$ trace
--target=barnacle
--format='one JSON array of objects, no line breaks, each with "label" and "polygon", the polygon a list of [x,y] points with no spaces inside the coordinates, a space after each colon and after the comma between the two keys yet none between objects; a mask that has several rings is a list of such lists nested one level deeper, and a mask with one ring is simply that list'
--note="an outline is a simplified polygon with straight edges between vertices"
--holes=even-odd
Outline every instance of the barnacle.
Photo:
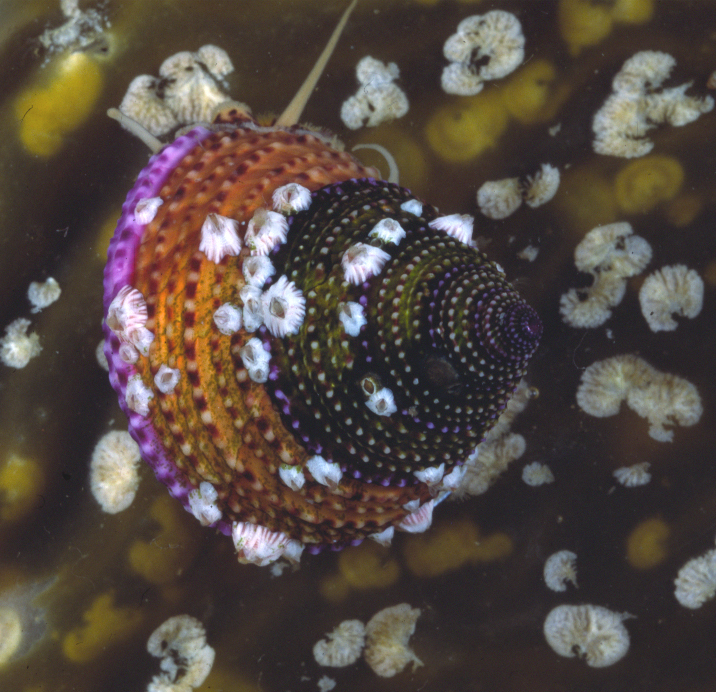
[{"label": "barnacle", "polygon": [[673,318],[674,314],[693,319],[700,314],[703,303],[704,283],[696,271],[680,264],[663,267],[647,277],[640,290],[639,297],[642,312],[652,332],[676,330],[678,324]]},{"label": "barnacle", "polygon": [[559,592],[566,591],[568,581],[575,587],[577,586],[577,577],[576,562],[577,556],[574,552],[567,550],[562,550],[552,554],[545,562],[543,570],[543,575],[545,583],[551,590]]},{"label": "barnacle", "polygon": [[112,431],[104,435],[95,446],[90,465],[90,483],[92,494],[105,512],[116,513],[125,510],[133,501],[139,485],[139,476],[137,467],[140,460],[139,446],[126,431]]},{"label": "barnacle", "polygon": [[416,623],[421,612],[418,608],[413,608],[407,603],[402,603],[398,605],[386,608],[375,614],[366,625],[366,645],[364,653],[364,657],[369,666],[381,677],[392,677],[403,670],[407,664],[412,663],[414,669],[423,663],[408,646],[408,642],[415,629]]}]

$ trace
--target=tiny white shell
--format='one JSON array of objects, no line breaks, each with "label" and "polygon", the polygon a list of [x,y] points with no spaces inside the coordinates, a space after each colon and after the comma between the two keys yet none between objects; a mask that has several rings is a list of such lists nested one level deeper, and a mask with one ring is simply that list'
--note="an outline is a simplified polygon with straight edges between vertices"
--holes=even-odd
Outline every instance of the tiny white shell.
[{"label": "tiny white shell", "polygon": [[451,214],[453,215],[442,216],[435,219],[429,223],[429,226],[434,229],[443,231],[464,244],[469,244],[472,239],[474,217],[469,215]]},{"label": "tiny white shell", "polygon": [[388,243],[399,244],[405,237],[406,233],[400,223],[394,219],[390,218],[386,218],[379,221],[369,233],[369,237],[376,237],[383,242]]},{"label": "tiny white shell", "polygon": [[189,493],[188,498],[190,509],[192,513],[200,522],[204,526],[208,526],[215,523],[221,519],[222,513],[216,504],[218,497],[215,487],[210,482],[202,482],[198,489],[193,490]]},{"label": "tiny white shell", "polygon": [[160,392],[167,394],[172,393],[180,380],[180,370],[171,368],[164,364],[162,364],[154,377],[155,384]]},{"label": "tiny white shell", "polygon": [[258,286],[250,285],[246,285],[240,290],[239,294],[244,304],[243,309],[243,326],[246,331],[250,333],[256,331],[263,323],[263,306],[261,300],[262,291]]},{"label": "tiny white shell", "polygon": [[308,189],[301,185],[296,183],[291,183],[275,189],[272,198],[275,211],[280,213],[291,214],[308,209],[311,203],[311,193]]},{"label": "tiny white shell", "polygon": [[233,522],[232,527],[232,537],[237,553],[239,562],[255,564],[259,566],[264,566],[279,559],[286,551],[291,540],[284,534],[280,532],[273,532],[261,525],[244,522]]},{"label": "tiny white shell", "polygon": [[366,406],[373,412],[382,416],[390,416],[398,410],[394,400],[394,395],[390,389],[383,387],[372,393],[366,402]]},{"label": "tiny white shell", "polygon": [[405,202],[400,205],[401,210],[415,215],[420,217],[422,214],[423,205],[417,199],[412,199]]},{"label": "tiny white shell", "polygon": [[363,306],[355,302],[347,302],[339,305],[338,312],[339,319],[343,325],[345,332],[350,336],[358,336],[361,329],[367,322],[364,312]]},{"label": "tiny white shell", "polygon": [[249,222],[245,234],[245,242],[250,249],[252,255],[268,255],[273,248],[286,241],[288,229],[288,223],[285,217],[281,214],[261,208],[259,208]]},{"label": "tiny white shell", "polygon": [[379,273],[385,264],[390,258],[390,254],[379,248],[359,242],[352,245],[344,252],[341,262],[346,281],[355,285],[360,285],[369,278]]},{"label": "tiny white shell", "polygon": [[315,455],[306,462],[306,466],[311,474],[317,482],[328,487],[329,489],[334,490],[338,485],[343,475],[339,464],[329,462],[321,456]]},{"label": "tiny white shell", "polygon": [[218,264],[225,256],[237,256],[241,250],[242,244],[238,234],[239,223],[235,220],[215,213],[209,213],[201,226],[201,238],[199,250],[204,253],[209,260]]},{"label": "tiny white shell", "polygon": [[262,308],[264,322],[268,330],[273,336],[282,337],[297,333],[303,323],[305,312],[305,299],[301,291],[285,275],[280,277],[276,283],[269,287],[261,296]]},{"label": "tiny white shell", "polygon": [[127,383],[125,394],[125,400],[128,407],[140,415],[146,417],[149,413],[149,402],[154,396],[150,389],[144,385],[141,376],[137,374],[130,377]]},{"label": "tiny white shell", "polygon": [[249,285],[258,287],[262,287],[269,278],[275,274],[275,269],[268,256],[262,255],[253,255],[245,259],[243,263],[242,270],[244,278]]},{"label": "tiny white shell", "polygon": [[247,370],[250,378],[257,383],[264,383],[268,379],[270,355],[264,348],[262,341],[256,337],[253,337],[240,349],[240,353],[244,366]]},{"label": "tiny white shell", "polygon": [[395,527],[391,526],[378,533],[368,535],[370,536],[368,537],[381,545],[386,547],[390,546],[395,532]]},{"label": "tiny white shell", "polygon": [[302,467],[295,465],[282,464],[279,470],[279,476],[284,483],[294,491],[298,491],[305,485],[305,477],[303,473]]},{"label": "tiny white shell", "polygon": [[134,217],[134,221],[138,224],[144,225],[149,223],[154,219],[159,208],[162,205],[163,201],[161,197],[155,197],[151,198],[140,199],[135,206]]},{"label": "tiny white shell", "polygon": [[220,306],[215,312],[213,316],[213,320],[220,332],[225,335],[230,335],[240,330],[242,325],[242,311],[235,306],[227,302]]},{"label": "tiny white shell", "polygon": [[443,479],[445,468],[445,464],[441,462],[440,466],[426,468],[419,471],[415,471],[413,475],[420,481],[430,486],[437,485]]},{"label": "tiny white shell", "polygon": [[424,504],[417,510],[406,516],[397,526],[398,529],[410,533],[421,533],[427,530],[430,526],[432,522],[432,517],[435,503],[434,499]]}]

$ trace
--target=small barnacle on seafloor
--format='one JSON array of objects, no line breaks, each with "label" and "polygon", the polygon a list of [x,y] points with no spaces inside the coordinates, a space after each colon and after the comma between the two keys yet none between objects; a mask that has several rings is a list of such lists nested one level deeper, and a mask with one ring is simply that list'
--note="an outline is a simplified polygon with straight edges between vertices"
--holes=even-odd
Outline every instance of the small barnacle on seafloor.
[{"label": "small barnacle on seafloor", "polygon": [[701,115],[713,109],[714,101],[710,96],[699,98],[684,95],[691,83],[668,88],[661,88],[677,62],[667,53],[655,51],[641,51],[628,59],[614,78],[612,84],[613,91],[594,117],[592,127],[595,137],[592,145],[596,153],[631,158],[648,154],[655,144],[645,136],[647,132],[663,122],[680,127],[695,120]]},{"label": "small barnacle on seafloor", "polygon": [[358,303],[349,301],[350,302],[342,303],[338,306],[338,313],[339,319],[343,325],[345,332],[350,336],[358,336],[362,327],[367,323],[363,306]]},{"label": "small barnacle on seafloor", "polygon": [[244,241],[251,251],[251,255],[268,255],[277,245],[285,243],[288,230],[288,224],[286,218],[280,213],[267,210],[263,208],[258,208],[248,223],[244,237]]},{"label": "small barnacle on seafloor", "polygon": [[120,111],[140,124],[154,136],[164,135],[178,126],[210,121],[213,110],[219,105],[228,100],[228,96],[217,87],[216,79],[220,80],[233,71],[232,63],[227,53],[216,46],[204,45],[195,53],[183,51],[168,58],[160,66],[158,79],[148,75],[140,75],[133,80],[119,107]]},{"label": "small barnacle on seafloor", "polygon": [[224,303],[213,313],[213,321],[221,333],[225,335],[230,335],[240,330],[242,325],[242,310],[235,306],[229,303]]},{"label": "small barnacle on seafloor", "polygon": [[703,306],[704,283],[698,273],[682,264],[663,267],[648,276],[643,283],[639,293],[639,299],[642,312],[652,331],[674,331],[679,324],[672,318],[675,314],[692,319],[699,315]]},{"label": "small barnacle on seafloor", "polygon": [[43,308],[47,307],[59,299],[61,293],[61,289],[58,283],[54,278],[50,277],[43,283],[35,282],[31,282],[27,294],[28,299],[33,306],[31,313],[39,313]]},{"label": "small barnacle on seafloor", "polygon": [[634,355],[624,354],[593,363],[583,371],[576,399],[581,409],[590,415],[604,417],[615,415],[619,410],[622,401],[626,400],[628,407],[650,422],[649,435],[657,441],[673,441],[673,431],[664,429],[666,425],[692,426],[700,420],[703,410],[701,399],[695,386],[682,378],[658,371],[642,359]]},{"label": "small barnacle on seafloor", "polygon": [[297,288],[293,281],[289,281],[285,275],[280,278],[262,294],[261,298],[264,323],[269,332],[274,336],[283,337],[297,333],[304,321],[306,302],[302,292]]},{"label": "small barnacle on seafloor", "polygon": [[264,285],[267,280],[275,274],[275,268],[268,256],[262,255],[253,255],[244,259],[242,271],[245,280],[251,286],[260,287]]},{"label": "small barnacle on seafloor", "polygon": [[201,238],[199,249],[211,262],[218,263],[226,256],[237,256],[241,250],[242,244],[238,234],[238,222],[234,219],[228,218],[215,213],[209,213],[201,227]]},{"label": "small barnacle on seafloor", "polygon": [[613,473],[614,478],[622,485],[629,488],[641,486],[649,483],[651,479],[651,475],[648,470],[650,466],[650,462],[642,462],[630,466],[618,468]]},{"label": "small barnacle on seafloor", "polygon": [[503,219],[515,212],[521,206],[523,199],[528,206],[534,208],[539,207],[552,199],[556,193],[559,186],[560,178],[559,170],[549,164],[543,164],[538,172],[522,181],[517,177],[485,182],[477,191],[477,203],[482,213],[489,218],[496,219]]},{"label": "small barnacle on seafloor", "polygon": [[296,183],[290,183],[277,188],[273,193],[272,198],[274,209],[277,212],[288,214],[293,214],[308,209],[311,203],[311,192],[305,187]]},{"label": "small barnacle on seafloor", "polygon": [[452,63],[443,69],[441,80],[442,88],[448,93],[467,96],[479,93],[487,80],[501,79],[516,69],[524,59],[524,38],[520,22],[515,15],[504,11],[494,10],[482,15],[475,15],[462,20],[457,28],[457,32],[448,38],[443,48],[444,56]]},{"label": "small barnacle on seafloor", "polygon": [[363,243],[359,242],[350,246],[342,255],[341,263],[346,281],[355,285],[360,285],[368,279],[381,271],[386,262],[390,259],[390,255],[382,249]]},{"label": "small barnacle on seafloor", "polygon": [[421,613],[420,609],[412,608],[407,602],[383,609],[374,615],[366,626],[366,645],[364,653],[364,658],[373,671],[382,677],[391,677],[402,671],[408,663],[412,663],[414,669],[423,664],[415,654],[408,646],[408,642],[415,629],[417,620]]},{"label": "small barnacle on seafloor", "polygon": [[164,364],[162,364],[155,375],[154,380],[157,389],[164,394],[169,394],[173,392],[180,380],[181,374],[179,370],[175,368],[171,368]]},{"label": "small barnacle on seafloor", "polygon": [[559,169],[549,164],[542,164],[539,170],[532,176],[528,177],[524,187],[523,197],[526,204],[531,207],[535,208],[547,203],[554,197],[559,187],[560,181],[560,174]]},{"label": "small barnacle on seafloor", "polygon": [[5,335],[0,341],[0,358],[5,365],[19,369],[25,367],[31,359],[39,355],[42,349],[39,343],[39,336],[34,332],[28,335],[27,331],[30,326],[30,320],[23,318],[18,318],[5,328]]},{"label": "small barnacle on seafloor", "polygon": [[169,618],[150,635],[147,644],[147,651],[153,656],[161,659],[160,666],[162,673],[153,677],[147,688],[147,692],[186,692],[201,685],[207,677],[214,663],[215,651],[206,641],[206,634],[203,624],[194,617],[187,615],[180,615]]},{"label": "small barnacle on seafloor", "polygon": [[517,253],[517,257],[526,261],[531,262],[535,261],[539,253],[539,248],[533,245],[527,245],[524,249]]},{"label": "small barnacle on seafloor", "polygon": [[616,613],[600,606],[588,605],[561,605],[554,608],[547,616],[543,629],[546,640],[553,650],[561,656],[582,658],[590,667],[605,667],[616,663],[627,653],[630,643],[629,635],[622,622],[631,615]]},{"label": "small barnacle on seafloor", "polygon": [[93,496],[105,512],[114,514],[122,511],[129,507],[134,500],[139,484],[138,465],[140,461],[140,449],[127,431],[112,431],[105,434],[95,446],[90,463],[90,485]]},{"label": "small barnacle on seafloor", "polygon": [[232,522],[232,537],[237,554],[238,561],[243,564],[254,564],[260,566],[264,566],[277,560],[282,556],[292,561],[298,562],[303,547],[298,541],[291,539],[282,532],[273,532],[261,525],[244,522]]},{"label": "small barnacle on seafloor", "polygon": [[335,679],[329,677],[324,675],[318,680],[317,684],[318,692],[330,692],[335,688],[337,684]]},{"label": "small barnacle on seafloor", "polygon": [[96,9],[88,9],[84,11],[79,9],[79,0],[59,0],[60,8],[66,20],[62,25],[53,29],[46,29],[38,39],[43,48],[50,54],[69,49],[75,53],[90,48],[101,39],[104,27],[108,25],[107,19]]},{"label": "small barnacle on seafloor", "polygon": [[507,217],[514,213],[522,204],[522,193],[519,178],[514,177],[485,182],[477,191],[477,203],[482,214],[492,219],[499,220]]},{"label": "small barnacle on seafloor", "polygon": [[348,128],[357,129],[363,126],[372,127],[402,117],[408,112],[409,104],[406,95],[393,81],[399,77],[399,67],[394,63],[386,64],[369,56],[360,60],[356,68],[356,74],[360,85],[357,94],[348,98],[341,106],[341,119]]},{"label": "small barnacle on seafloor", "polygon": [[574,552],[567,550],[562,550],[552,554],[546,561],[544,566],[543,573],[544,580],[548,588],[557,592],[563,592],[567,590],[567,581],[577,588],[577,577],[576,562],[577,556]]},{"label": "small barnacle on seafloor", "polygon": [[682,606],[692,609],[697,609],[716,595],[716,549],[711,549],[704,554],[688,561],[679,571],[675,581],[675,597]]},{"label": "small barnacle on seafloor", "polygon": [[361,655],[365,641],[366,628],[362,621],[356,620],[345,620],[331,632],[326,635],[327,639],[320,640],[313,646],[313,654],[316,661],[319,665],[327,667],[344,667],[355,663]]},{"label": "small barnacle on seafloor", "polygon": [[555,479],[551,469],[545,464],[538,462],[533,462],[523,467],[522,479],[527,485],[534,486],[539,486],[553,483]]},{"label": "small barnacle on seafloor", "polygon": [[616,202],[622,211],[628,214],[646,213],[662,202],[672,200],[681,190],[685,176],[684,170],[680,162],[675,158],[671,156],[653,154],[629,162],[617,173],[614,183],[614,190]]},{"label": "small barnacle on seafloor", "polygon": [[135,204],[134,219],[137,224],[148,224],[154,219],[159,208],[163,202],[162,197],[142,198]]},{"label": "small barnacle on seafloor", "polygon": [[216,503],[218,496],[216,489],[211,483],[205,481],[200,484],[198,489],[193,490],[189,493],[188,498],[189,506],[192,513],[199,521],[202,525],[207,526],[214,524],[221,518],[222,514]]},{"label": "small barnacle on seafloor", "polygon": [[593,275],[593,284],[585,289],[571,289],[560,298],[560,312],[564,321],[571,326],[579,328],[592,328],[602,325],[611,315],[611,309],[620,303],[626,291],[626,279],[641,272],[651,259],[651,247],[643,238],[633,235],[632,226],[624,221],[594,228],[584,237],[575,250],[575,264],[578,270]]},{"label": "small barnacle on seafloor", "polygon": [[144,383],[140,375],[133,375],[127,382],[125,400],[128,407],[140,415],[145,417],[149,415],[149,403],[154,397],[153,393]]}]

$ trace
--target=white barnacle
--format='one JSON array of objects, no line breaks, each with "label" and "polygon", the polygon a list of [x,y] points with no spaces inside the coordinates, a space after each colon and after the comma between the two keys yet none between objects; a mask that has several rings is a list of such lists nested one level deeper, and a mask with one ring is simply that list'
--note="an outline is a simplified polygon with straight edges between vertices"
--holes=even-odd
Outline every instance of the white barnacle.
[{"label": "white barnacle", "polygon": [[613,612],[604,607],[591,605],[561,605],[556,607],[548,614],[543,627],[545,638],[552,649],[560,656],[569,657],[580,656],[590,667],[605,667],[616,663],[627,653],[630,642],[629,635],[623,624],[628,615]]},{"label": "white barnacle", "polygon": [[355,302],[346,302],[340,304],[338,308],[338,315],[339,319],[343,325],[345,332],[350,336],[358,336],[362,327],[367,323],[364,311],[363,306]]},{"label": "white barnacle", "polygon": [[395,531],[395,527],[391,526],[378,533],[370,534],[368,537],[384,547],[388,547],[391,543],[394,536]]},{"label": "white barnacle", "polygon": [[213,314],[213,321],[221,333],[225,335],[230,335],[235,333],[241,329],[242,323],[242,310],[235,306],[227,302],[220,306]]},{"label": "white barnacle", "polygon": [[146,417],[149,413],[149,401],[155,397],[152,391],[144,384],[140,375],[136,374],[130,377],[127,383],[125,393],[125,400],[128,407],[140,415]]},{"label": "white barnacle", "polygon": [[180,370],[173,368],[171,368],[164,364],[162,364],[155,375],[154,380],[157,389],[164,394],[169,394],[173,392],[180,380]]},{"label": "white barnacle", "polygon": [[302,467],[297,465],[282,464],[279,469],[279,476],[283,483],[293,490],[299,492],[305,483],[305,478]]},{"label": "white barnacle", "polygon": [[104,512],[111,513],[118,513],[130,506],[137,492],[139,481],[138,465],[140,460],[140,448],[127,431],[112,431],[105,434],[98,442],[93,450],[90,466],[90,484],[92,493]]},{"label": "white barnacle", "polygon": [[268,330],[273,336],[282,337],[297,333],[303,323],[305,314],[305,299],[302,292],[285,275],[280,278],[262,294],[261,299],[264,322]]},{"label": "white barnacle", "polygon": [[319,665],[327,667],[344,667],[355,663],[361,655],[365,640],[365,626],[360,620],[345,620],[331,632],[327,634],[326,639],[319,640],[313,647],[313,654],[316,661]]},{"label": "white barnacle", "polygon": [[457,465],[447,474],[443,476],[441,486],[442,490],[450,492],[454,491],[459,487],[460,487],[467,472],[468,468],[467,463],[457,466]]},{"label": "white barnacle", "polygon": [[278,245],[286,241],[288,229],[288,223],[285,217],[280,213],[267,210],[263,208],[258,208],[246,228],[245,241],[250,250],[252,255],[267,255]]},{"label": "white barnacle", "polygon": [[441,482],[443,478],[446,464],[442,463],[438,466],[434,467],[428,467],[419,471],[415,471],[413,474],[418,480],[430,486],[434,486]]},{"label": "white barnacle", "polygon": [[341,479],[343,474],[339,464],[335,463],[329,462],[320,455],[315,455],[306,462],[306,467],[316,481],[332,490],[336,489]]},{"label": "white barnacle", "polygon": [[545,563],[543,571],[544,580],[548,588],[557,592],[562,592],[566,591],[568,581],[577,588],[577,579],[576,562],[577,556],[574,552],[567,550],[562,550],[551,554]]},{"label": "white barnacle", "polygon": [[212,525],[221,519],[222,513],[216,503],[218,496],[216,489],[211,483],[205,481],[200,484],[199,488],[191,491],[188,495],[188,499],[190,510],[197,520],[204,526]]},{"label": "white barnacle", "polygon": [[243,303],[243,326],[246,331],[250,333],[256,331],[264,322],[263,306],[261,298],[262,292],[258,286],[246,284],[240,291],[239,295]]},{"label": "white barnacle", "polygon": [[139,353],[135,347],[131,344],[127,343],[121,343],[118,350],[118,354],[120,359],[124,362],[130,364],[136,363],[139,357]]},{"label": "white barnacle", "polygon": [[243,263],[242,268],[243,275],[246,283],[252,286],[261,287],[265,284],[267,280],[275,274],[275,268],[267,255],[253,255],[246,258]]},{"label": "white barnacle", "polygon": [[36,282],[31,282],[27,294],[28,299],[33,307],[31,311],[34,314],[39,312],[53,303],[58,300],[61,294],[61,289],[58,283],[54,278],[50,277],[44,283]]},{"label": "white barnacle", "polygon": [[265,349],[261,340],[257,337],[253,337],[240,349],[240,353],[244,366],[247,370],[250,378],[255,382],[260,383],[266,382],[268,378],[270,355]]},{"label": "white barnacle", "polygon": [[700,556],[689,560],[679,571],[675,581],[675,597],[682,606],[692,609],[697,609],[716,595],[716,549],[712,549]]},{"label": "white barnacle", "polygon": [[474,218],[470,215],[453,214],[439,217],[430,222],[429,226],[434,229],[443,231],[464,244],[470,244],[472,237]]},{"label": "white barnacle", "polygon": [[414,632],[417,620],[422,612],[418,608],[413,608],[407,603],[402,603],[398,605],[386,608],[376,613],[366,625],[366,647],[364,653],[365,660],[375,673],[382,677],[391,677],[402,671],[408,663],[412,663],[414,669],[423,664],[415,654],[408,646],[409,639]]},{"label": "white barnacle", "polygon": [[294,542],[281,532],[273,532],[261,525],[244,522],[232,522],[232,537],[239,562],[246,564],[255,564],[259,566],[264,566],[279,559],[286,552],[290,542]]},{"label": "white barnacle", "polygon": [[380,416],[390,416],[398,410],[394,400],[394,396],[391,390],[385,387],[381,387],[373,392],[365,402],[368,409]]},{"label": "white barnacle", "polygon": [[34,333],[28,335],[27,331],[30,325],[30,321],[23,318],[17,318],[5,328],[5,335],[0,341],[0,358],[7,367],[22,368],[26,366],[32,358],[37,356],[41,351],[38,334]]},{"label": "white barnacle", "polygon": [[443,51],[446,58],[453,62],[444,69],[441,80],[442,88],[448,93],[463,95],[475,95],[482,90],[484,81],[503,78],[519,66],[524,58],[524,38],[521,25],[516,16],[508,12],[498,10],[494,10],[482,15],[474,15],[461,21],[456,32],[447,39]]},{"label": "white barnacle", "polygon": [[154,197],[150,198],[143,198],[137,201],[134,212],[134,220],[136,224],[145,225],[149,223],[154,219],[159,208],[162,205],[163,201],[161,197]]},{"label": "white barnacle", "polygon": [[675,330],[679,324],[672,318],[674,314],[693,319],[700,314],[703,305],[704,283],[696,271],[681,265],[665,266],[648,276],[645,280],[639,292],[641,311],[653,332]]},{"label": "white barnacle", "polygon": [[160,665],[161,673],[153,678],[147,688],[147,692],[188,692],[202,685],[210,672],[215,658],[215,650],[206,643],[206,632],[201,622],[195,618],[188,615],[178,615],[168,619],[153,632],[147,643],[147,650],[151,655],[161,659]]},{"label": "white barnacle", "polygon": [[651,479],[651,475],[648,470],[650,466],[649,462],[643,462],[629,466],[616,469],[613,473],[614,478],[622,485],[629,488],[641,486],[649,483]]},{"label": "white barnacle", "polygon": [[525,483],[531,486],[538,486],[553,483],[555,479],[551,469],[545,464],[538,462],[532,462],[523,468],[522,478]]},{"label": "white barnacle", "polygon": [[514,177],[485,182],[477,191],[477,203],[482,213],[489,218],[499,220],[506,218],[515,212],[521,205],[523,198],[519,178]]},{"label": "white barnacle", "polygon": [[154,334],[144,326],[130,330],[126,335],[129,343],[140,353],[145,357],[149,355],[149,349],[154,339]]},{"label": "white barnacle", "polygon": [[107,313],[106,322],[110,329],[122,339],[129,342],[128,334],[135,329],[144,327],[147,321],[147,307],[144,297],[141,292],[127,284],[119,291],[110,304]]},{"label": "white barnacle", "polygon": [[548,202],[555,196],[560,184],[560,176],[559,169],[549,164],[542,164],[539,171],[535,175],[528,178],[525,187],[523,194],[525,203],[532,208],[538,207]]},{"label": "white barnacle", "polygon": [[369,233],[369,237],[375,237],[383,242],[388,243],[399,244],[401,240],[405,237],[406,233],[398,221],[389,217],[378,222]]},{"label": "white barnacle", "polygon": [[382,249],[373,246],[358,242],[350,246],[343,254],[341,261],[345,280],[355,285],[360,285],[369,278],[381,272],[386,262],[390,259],[390,255]]},{"label": "white barnacle", "polygon": [[430,500],[402,519],[396,526],[399,530],[410,533],[420,533],[424,532],[431,526],[435,500]]},{"label": "white barnacle", "polygon": [[296,183],[290,183],[276,189],[272,196],[273,205],[276,212],[287,214],[293,214],[308,209],[311,203],[311,192],[305,187]]},{"label": "white barnacle", "polygon": [[237,256],[241,250],[242,244],[238,234],[239,224],[236,220],[214,213],[209,213],[203,223],[201,229],[201,238],[199,248],[211,262],[220,263],[225,256]]},{"label": "white barnacle", "polygon": [[406,212],[414,215],[420,217],[422,214],[423,207],[422,203],[416,199],[412,199],[404,202],[400,205],[400,209]]}]

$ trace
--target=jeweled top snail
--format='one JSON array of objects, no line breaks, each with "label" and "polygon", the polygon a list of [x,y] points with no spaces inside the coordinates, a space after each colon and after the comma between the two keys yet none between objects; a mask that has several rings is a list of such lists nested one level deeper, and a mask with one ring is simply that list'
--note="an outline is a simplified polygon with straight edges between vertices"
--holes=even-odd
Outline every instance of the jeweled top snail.
[{"label": "jeweled top snail", "polygon": [[143,456],[163,483],[201,522],[232,535],[240,560],[264,565],[281,556],[297,561],[304,547],[314,552],[326,547],[339,548],[372,537],[387,543],[395,530],[422,531],[429,526],[435,501],[459,483],[461,466],[497,418],[536,349],[542,328],[539,318],[507,282],[501,268],[471,246],[472,218],[457,215],[445,216],[336,148],[329,137],[297,125],[299,115],[346,21],[351,5],[296,99],[271,126],[260,126],[246,107],[229,107],[220,112],[210,127],[198,126],[164,146],[134,127],[157,151],[128,195],[110,248],[104,277],[105,347],[112,382]]}]

